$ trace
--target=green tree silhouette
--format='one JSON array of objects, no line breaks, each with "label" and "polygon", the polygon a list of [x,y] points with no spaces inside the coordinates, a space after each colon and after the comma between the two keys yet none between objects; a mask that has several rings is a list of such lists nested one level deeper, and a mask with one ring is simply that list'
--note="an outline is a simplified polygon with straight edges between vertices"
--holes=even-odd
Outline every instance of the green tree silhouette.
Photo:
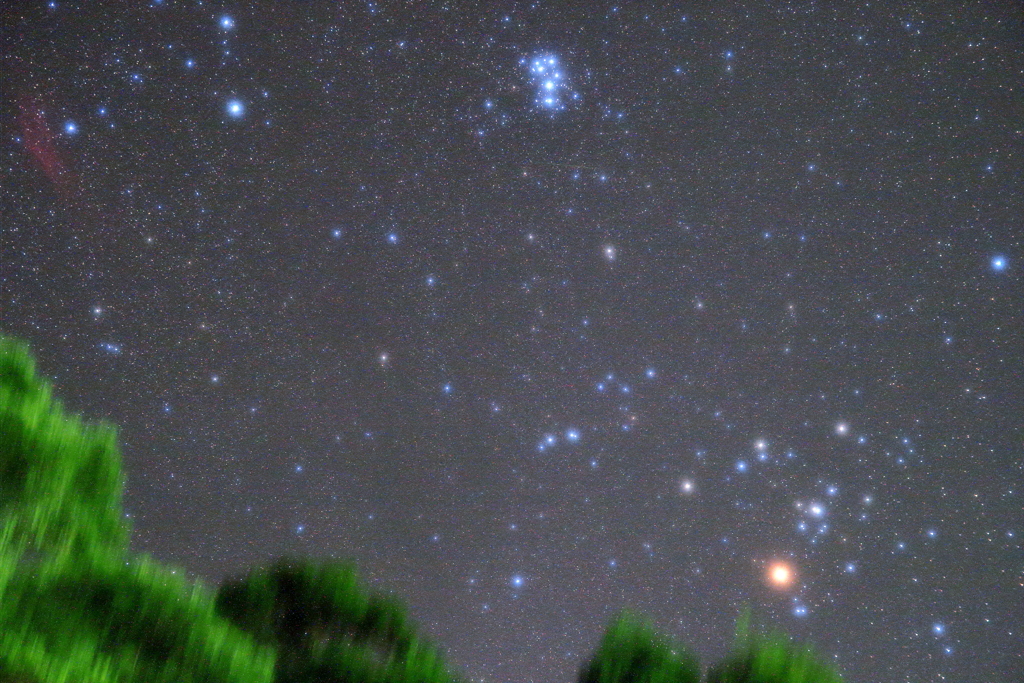
[{"label": "green tree silhouette", "polygon": [[795,643],[782,634],[774,633],[764,636],[752,635],[742,619],[734,651],[725,660],[711,669],[708,674],[708,683],[843,683],[840,674],[831,666],[825,663],[818,657],[810,646]]},{"label": "green tree silhouette", "polygon": [[225,581],[216,597],[219,612],[263,643],[274,646],[279,654],[275,680],[281,683],[319,682],[324,683],[445,683],[456,680],[439,651],[419,635],[404,606],[393,598],[369,591],[362,586],[354,567],[342,562],[283,559],[269,567],[255,570],[243,578]]},{"label": "green tree silhouette", "polygon": [[48,385],[36,375],[34,361],[25,345],[0,335],[0,681],[29,681],[33,683],[188,682],[262,683],[271,681],[274,661],[273,650],[255,645],[252,638],[215,613],[213,593],[144,557],[133,557],[127,553],[128,530],[121,506],[123,483],[115,429],[104,425],[89,425],[66,413]]},{"label": "green tree silhouette", "polygon": [[648,622],[628,612],[623,612],[610,624],[597,650],[580,672],[579,683],[699,683],[701,676],[697,659],[683,646],[657,633]]}]

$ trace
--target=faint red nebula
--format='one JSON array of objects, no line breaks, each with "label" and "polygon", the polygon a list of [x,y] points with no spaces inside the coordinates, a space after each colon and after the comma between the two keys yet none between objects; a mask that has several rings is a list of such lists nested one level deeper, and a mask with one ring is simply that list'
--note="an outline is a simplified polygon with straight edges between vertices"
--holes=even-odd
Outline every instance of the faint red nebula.
[{"label": "faint red nebula", "polygon": [[22,97],[19,103],[18,121],[25,148],[37,166],[47,177],[62,196],[66,196],[71,184],[71,175],[62,160],[55,142],[55,138],[46,121],[45,111],[36,97],[28,95]]}]

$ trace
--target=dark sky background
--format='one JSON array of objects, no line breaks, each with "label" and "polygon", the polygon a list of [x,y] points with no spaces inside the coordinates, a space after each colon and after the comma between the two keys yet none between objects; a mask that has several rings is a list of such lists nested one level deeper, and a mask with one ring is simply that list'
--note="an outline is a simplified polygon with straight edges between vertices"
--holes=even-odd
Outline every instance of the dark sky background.
[{"label": "dark sky background", "polygon": [[[626,605],[643,612],[710,663],[723,654],[739,611],[813,642],[856,683],[924,682],[999,683],[1024,681],[1024,333],[1022,327],[1024,248],[1024,12],[1020,3],[750,2],[721,3],[385,2],[5,2],[3,21],[2,330],[28,340],[72,409],[120,424],[135,548],[213,582],[285,553],[353,558],[373,584],[397,592],[468,677],[492,683],[569,683],[612,615]],[[766,567],[785,561],[797,577],[789,588],[765,585]]]}]

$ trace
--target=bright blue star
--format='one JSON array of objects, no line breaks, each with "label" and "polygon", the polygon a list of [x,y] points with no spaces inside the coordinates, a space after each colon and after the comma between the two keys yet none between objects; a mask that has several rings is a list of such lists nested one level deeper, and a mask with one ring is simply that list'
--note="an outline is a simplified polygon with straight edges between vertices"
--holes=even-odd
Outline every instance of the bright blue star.
[{"label": "bright blue star", "polygon": [[399,240],[398,234],[394,233],[389,233],[387,236],[387,241],[391,244],[397,244]]},{"label": "bright blue star", "polygon": [[515,588],[521,588],[524,584],[524,578],[520,575],[514,575],[511,577],[510,584]]},{"label": "bright blue star", "polygon": [[74,135],[78,132],[78,128],[77,124],[73,121],[67,121],[64,126],[65,132],[69,135]]},{"label": "bright blue star", "polygon": [[747,464],[744,460],[739,460],[736,464],[736,470],[740,472],[745,472],[747,469]]},{"label": "bright blue star", "polygon": [[932,625],[932,630],[935,635],[943,635],[945,632],[945,626],[940,623],[936,623]]},{"label": "bright blue star", "polygon": [[991,267],[993,271],[999,272],[1004,271],[1007,265],[1007,261],[1005,257],[1000,255],[996,255],[991,260]]},{"label": "bright blue star", "polygon": [[578,431],[574,429],[569,429],[566,433],[566,437],[568,441],[572,442],[576,442],[579,440],[580,436]]},{"label": "bright blue star", "polygon": [[648,368],[646,371],[646,375],[647,377],[652,379],[656,377],[656,372],[654,368]]},{"label": "bright blue star", "polygon": [[244,116],[245,112],[245,105],[241,100],[235,99],[227,101],[226,110],[229,116],[233,118],[240,118]]},{"label": "bright blue star", "polygon": [[186,68],[193,68],[195,65],[195,61],[192,59],[186,59],[185,64]]},{"label": "bright blue star", "polygon": [[234,28],[235,24],[233,18],[227,15],[225,15],[220,18],[219,23],[220,26],[223,30],[228,31]]}]

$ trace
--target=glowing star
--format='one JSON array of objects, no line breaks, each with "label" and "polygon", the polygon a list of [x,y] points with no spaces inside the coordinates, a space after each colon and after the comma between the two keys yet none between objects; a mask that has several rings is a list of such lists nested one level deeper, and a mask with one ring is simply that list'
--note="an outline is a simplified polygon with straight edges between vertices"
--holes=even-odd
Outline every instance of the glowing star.
[{"label": "glowing star", "polygon": [[222,30],[229,31],[234,28],[235,24],[233,18],[227,15],[223,15],[219,20],[219,24]]},{"label": "glowing star", "polygon": [[74,135],[78,132],[78,128],[77,124],[73,121],[69,121],[65,123],[64,128],[65,132],[70,136]]},{"label": "glowing star", "polygon": [[524,578],[519,575],[515,575],[511,577],[510,584],[515,588],[521,588],[524,584]]},{"label": "glowing star", "polygon": [[226,110],[229,116],[233,118],[241,118],[245,113],[245,106],[243,102],[237,99],[232,99],[227,102],[226,106]]},{"label": "glowing star", "polygon": [[689,479],[683,479],[680,483],[679,491],[683,495],[690,495],[694,493],[695,489],[695,485],[693,481]]},{"label": "glowing star", "polygon": [[602,252],[605,259],[610,262],[615,262],[617,255],[617,251],[614,245],[606,245],[602,248]]},{"label": "glowing star", "polygon": [[836,434],[840,436],[844,436],[848,434],[849,430],[849,425],[844,422],[840,422],[836,424],[835,429]]},{"label": "glowing star", "polygon": [[991,259],[991,267],[993,271],[1000,272],[1005,270],[1007,265],[1007,261],[1005,257],[1001,256],[996,256]]},{"label": "glowing star", "polygon": [[766,578],[769,585],[777,589],[785,589],[790,587],[795,581],[795,572],[791,565],[782,561],[774,561],[767,567]]}]

